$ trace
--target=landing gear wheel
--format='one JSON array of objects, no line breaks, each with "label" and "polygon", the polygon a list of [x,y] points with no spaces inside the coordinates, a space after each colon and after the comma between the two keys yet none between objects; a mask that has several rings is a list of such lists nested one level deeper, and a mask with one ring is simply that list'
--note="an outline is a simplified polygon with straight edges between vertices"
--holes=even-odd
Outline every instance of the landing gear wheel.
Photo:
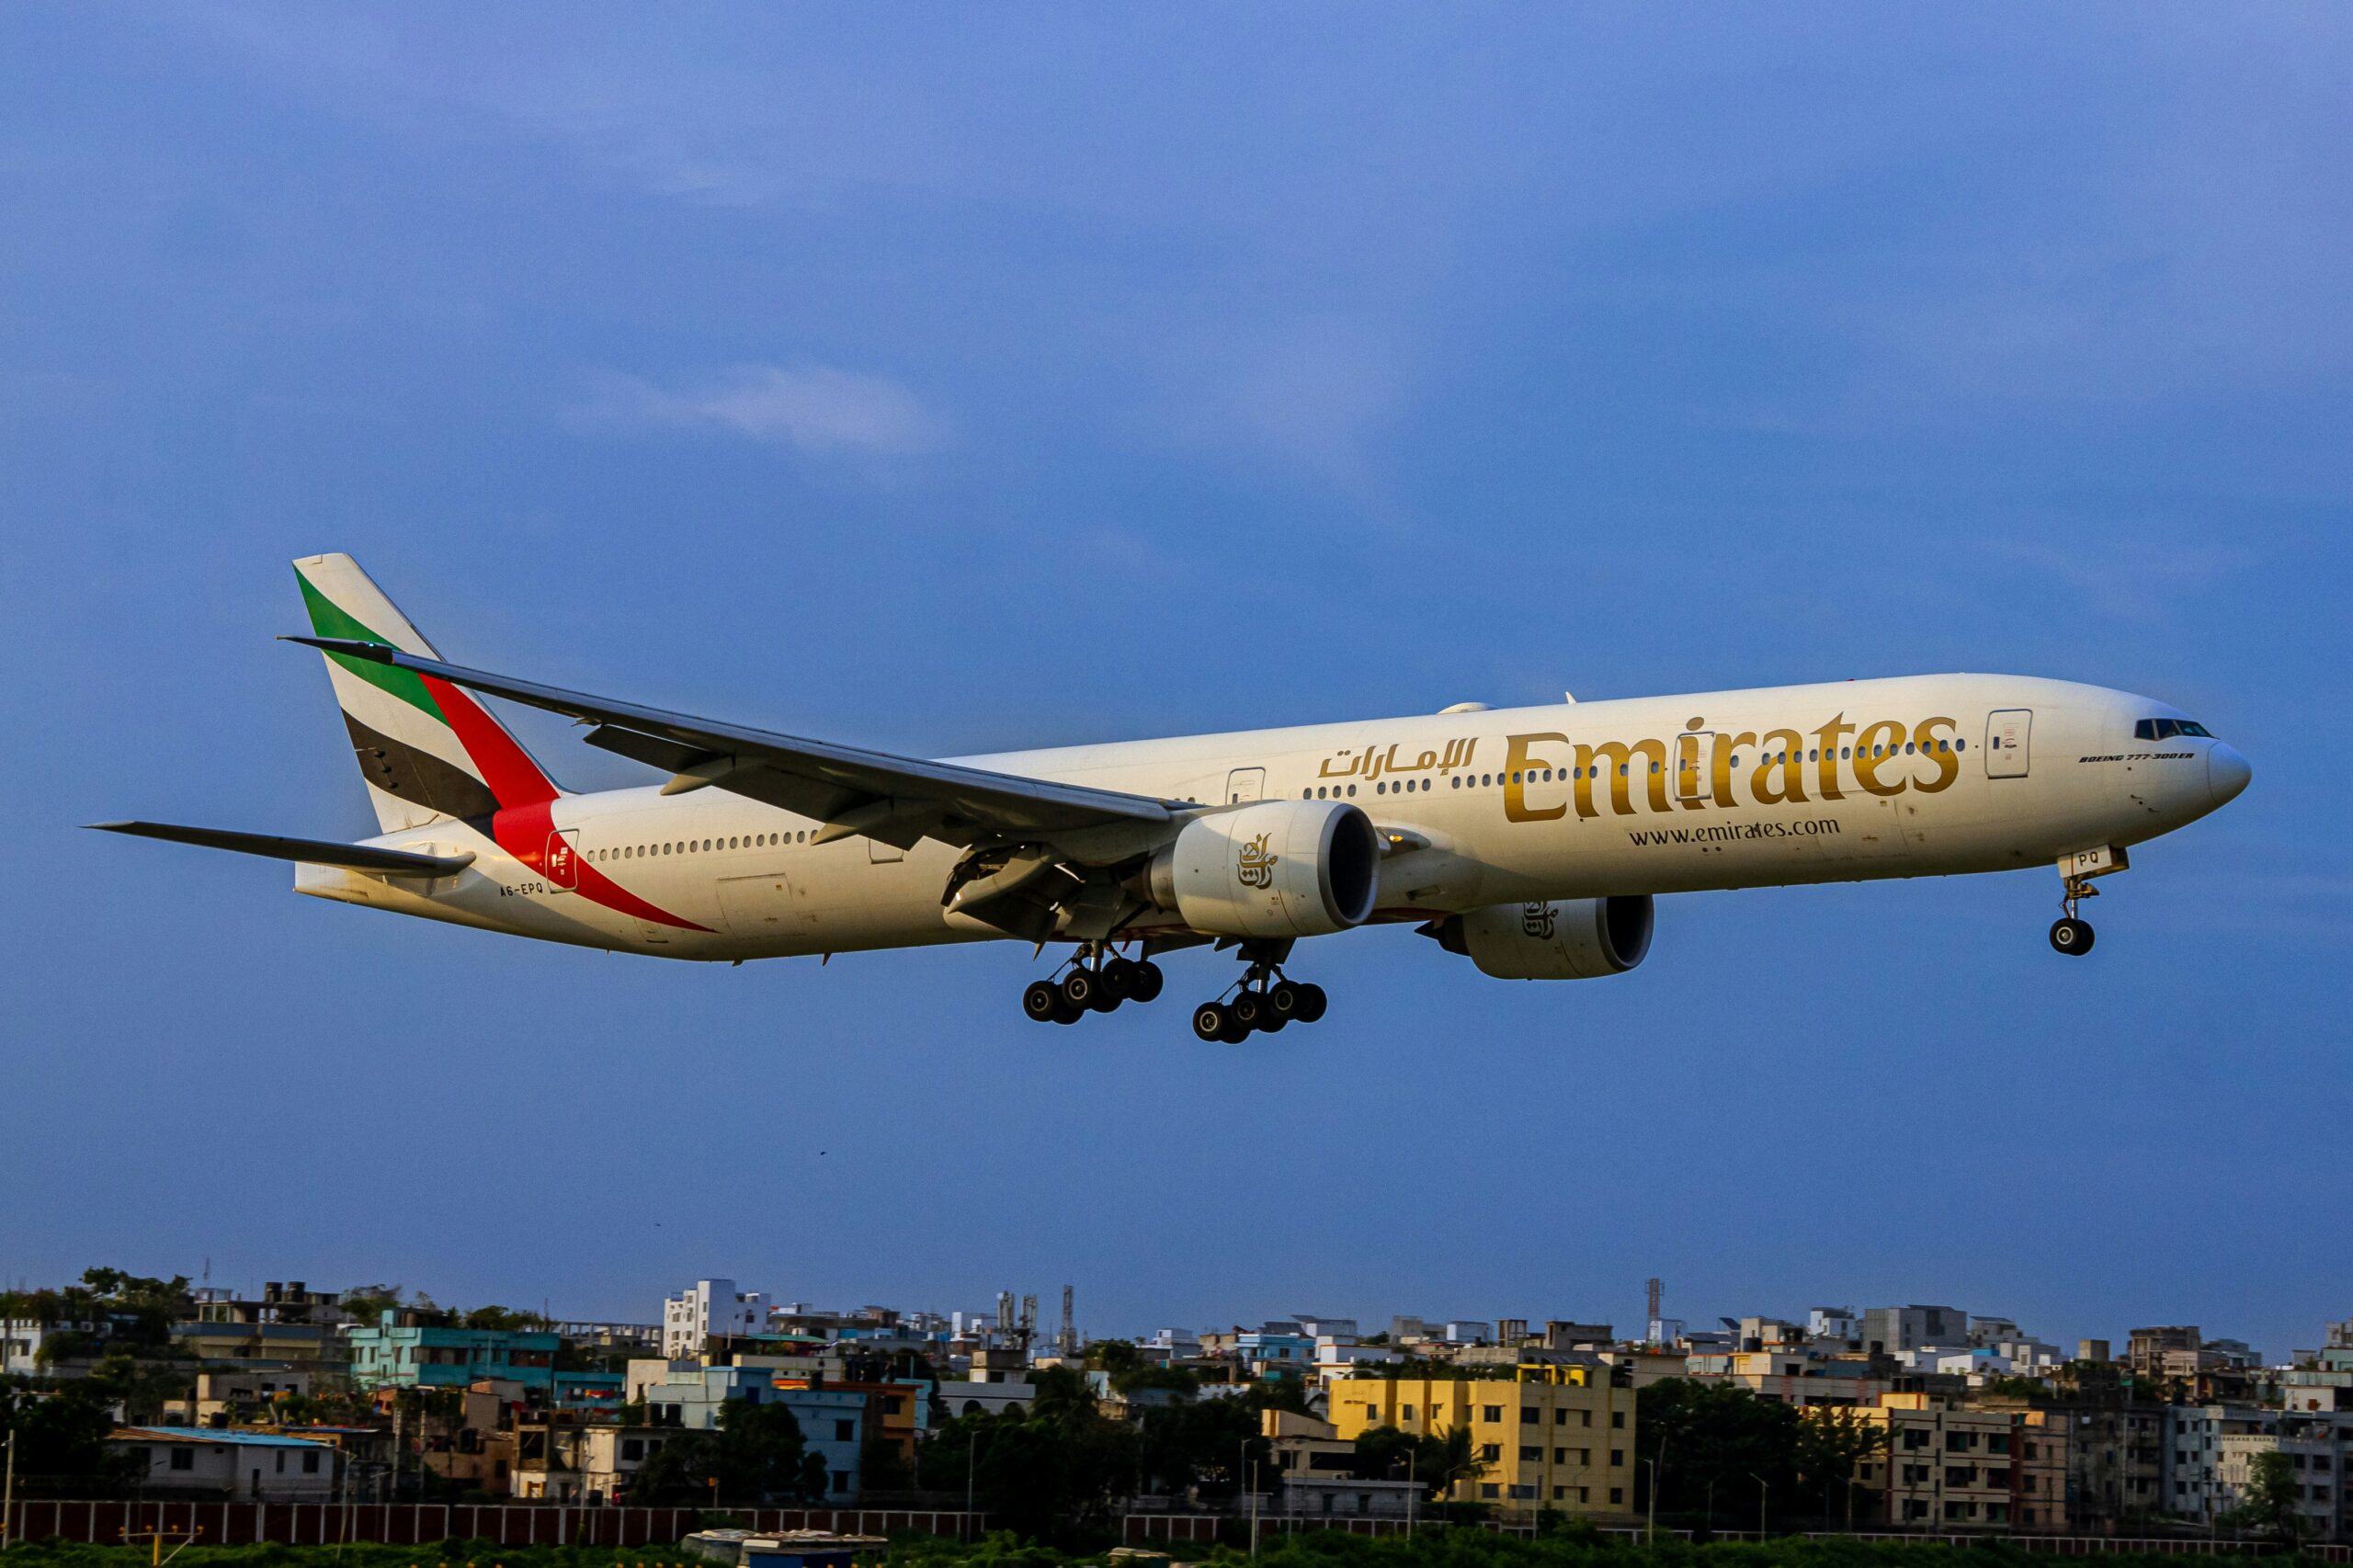
[{"label": "landing gear wheel", "polygon": [[1245,1032],[1264,1027],[1267,1019],[1268,1011],[1265,997],[1261,994],[1245,989],[1237,994],[1228,1007],[1231,1016]]},{"label": "landing gear wheel", "polygon": [[1052,982],[1041,980],[1030,983],[1023,992],[1023,1006],[1026,1016],[1037,1023],[1056,1021],[1063,1006],[1061,992]]},{"label": "landing gear wheel", "polygon": [[1264,1006],[1272,1022],[1269,1027],[1276,1027],[1301,1018],[1303,1004],[1302,988],[1287,981],[1279,981],[1265,991]]},{"label": "landing gear wheel", "polygon": [[1084,967],[1074,967],[1063,976],[1059,988],[1063,1003],[1074,1014],[1093,1010],[1101,1006],[1103,992],[1097,977],[1093,971]]},{"label": "landing gear wheel", "polygon": [[1083,1009],[1074,1007],[1058,994],[1056,1000],[1056,1009],[1051,1020],[1057,1024],[1066,1026],[1075,1024],[1083,1015]]},{"label": "landing gear wheel", "polygon": [[1306,1024],[1313,1024],[1321,1020],[1326,1012],[1328,998],[1324,988],[1312,983],[1299,984],[1294,988],[1299,994],[1300,1006],[1296,1016],[1298,1021]]},{"label": "landing gear wheel", "polygon": [[2055,922],[2050,932],[2050,943],[2056,951],[2070,956],[2080,956],[2088,952],[2094,945],[2094,930],[2089,923],[2071,915]]},{"label": "landing gear wheel", "polygon": [[1125,1000],[1136,996],[1136,976],[1139,966],[1131,960],[1122,958],[1113,958],[1103,964],[1099,976],[1102,989],[1108,996],[1116,1000]]},{"label": "landing gear wheel", "polygon": [[1133,965],[1134,973],[1131,982],[1131,998],[1140,1003],[1147,1004],[1156,999],[1161,993],[1165,979],[1163,972],[1156,964],[1149,960],[1142,960]]},{"label": "landing gear wheel", "polygon": [[1197,1037],[1205,1041],[1217,1042],[1225,1040],[1233,1022],[1229,1010],[1222,1003],[1211,1001],[1201,1005],[1193,1011],[1192,1026]]}]

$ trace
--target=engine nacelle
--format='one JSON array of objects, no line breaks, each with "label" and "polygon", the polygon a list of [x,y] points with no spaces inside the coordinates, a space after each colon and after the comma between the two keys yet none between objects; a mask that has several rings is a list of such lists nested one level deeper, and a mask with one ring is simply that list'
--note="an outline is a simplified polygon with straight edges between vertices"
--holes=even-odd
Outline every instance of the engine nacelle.
[{"label": "engine nacelle", "polygon": [[1377,832],[1359,807],[1341,801],[1273,801],[1258,802],[1194,819],[1149,863],[1143,891],[1154,905],[1176,912],[1195,931],[1222,937],[1284,938],[1333,933],[1361,925],[1373,911],[1381,848]]},{"label": "engine nacelle", "polygon": [[1446,949],[1469,957],[1482,972],[1497,979],[1568,980],[1601,977],[1628,971],[1643,961],[1651,944],[1654,921],[1654,900],[1648,895],[1492,905],[1444,920],[1433,934]]}]

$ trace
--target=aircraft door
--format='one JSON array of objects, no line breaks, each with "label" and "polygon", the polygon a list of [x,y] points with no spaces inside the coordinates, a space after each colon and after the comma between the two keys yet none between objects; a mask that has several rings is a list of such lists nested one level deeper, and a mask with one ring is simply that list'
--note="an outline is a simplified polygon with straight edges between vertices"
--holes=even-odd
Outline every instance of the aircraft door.
[{"label": "aircraft door", "polygon": [[564,894],[575,890],[578,879],[577,830],[562,830],[550,833],[545,846],[540,870],[551,892]]},{"label": "aircraft door", "polygon": [[1688,732],[1677,737],[1674,757],[1674,795],[1678,801],[1693,801],[1706,799],[1710,792],[1708,765],[1714,737],[1711,732]]},{"label": "aircraft door", "polygon": [[785,873],[779,871],[768,874],[724,879],[717,884],[722,915],[730,932],[739,938],[781,937],[792,931],[796,924],[792,892]]},{"label": "aircraft door", "polygon": [[1230,770],[1226,787],[1226,802],[1230,804],[1261,800],[1263,796],[1266,770],[1262,767],[1245,767]]},{"label": "aircraft door", "polygon": [[1988,778],[2018,778],[2028,776],[2029,770],[2031,711],[2027,710],[1995,710],[1988,718],[1984,745],[1985,771]]}]

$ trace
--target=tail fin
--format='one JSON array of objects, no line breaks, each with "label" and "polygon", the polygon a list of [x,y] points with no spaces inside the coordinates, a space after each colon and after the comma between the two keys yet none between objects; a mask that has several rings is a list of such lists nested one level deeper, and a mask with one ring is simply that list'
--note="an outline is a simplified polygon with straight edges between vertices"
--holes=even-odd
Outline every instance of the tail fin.
[{"label": "tail fin", "polygon": [[[329,653],[323,655],[380,823],[386,833],[442,818],[483,819],[498,809],[548,801],[562,793],[517,741],[472,696],[437,678]],[[441,656],[347,554],[326,554],[297,560],[294,566],[314,634],[371,642],[438,660]]]}]

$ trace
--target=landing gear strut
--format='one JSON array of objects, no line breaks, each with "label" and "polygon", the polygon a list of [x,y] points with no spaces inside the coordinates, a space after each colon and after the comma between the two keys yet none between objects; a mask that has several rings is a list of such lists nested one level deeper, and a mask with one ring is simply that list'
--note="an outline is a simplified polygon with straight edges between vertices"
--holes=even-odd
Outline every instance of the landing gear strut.
[{"label": "landing gear strut", "polygon": [[1034,1021],[1071,1025],[1088,1012],[1109,1013],[1129,999],[1145,1004],[1158,997],[1165,980],[1160,968],[1149,960],[1132,960],[1118,955],[1106,941],[1081,944],[1058,980],[1039,980],[1023,991],[1023,1011]]},{"label": "landing gear strut", "polygon": [[2078,915],[2080,900],[2097,896],[2099,890],[2092,884],[2092,879],[2129,869],[2129,860],[2122,847],[2109,846],[2063,857],[2058,863],[2063,876],[2063,917],[2051,926],[2050,942],[2054,950],[2069,956],[2080,956],[2091,950],[2095,937],[2093,926]]},{"label": "landing gear strut", "polygon": [[1191,1017],[1194,1031],[1202,1040],[1238,1043],[1253,1032],[1278,1032],[1293,1021],[1310,1025],[1324,1017],[1328,1000],[1323,988],[1311,983],[1291,982],[1282,971],[1281,963],[1291,945],[1287,942],[1245,944],[1241,950],[1247,965],[1242,979],[1225,994],[1196,1007]]}]

